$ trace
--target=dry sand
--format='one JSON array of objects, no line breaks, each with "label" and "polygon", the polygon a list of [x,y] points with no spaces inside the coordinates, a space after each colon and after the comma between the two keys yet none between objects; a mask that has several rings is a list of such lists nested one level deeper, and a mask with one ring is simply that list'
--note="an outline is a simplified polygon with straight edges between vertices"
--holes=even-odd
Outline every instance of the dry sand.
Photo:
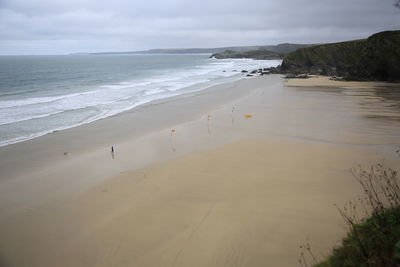
[{"label": "dry sand", "polygon": [[[386,158],[387,164],[394,166],[398,161],[393,150],[400,142],[400,122],[389,118],[398,111],[395,98],[375,94],[374,87],[366,94],[353,89],[308,87],[302,89],[283,87],[280,75],[240,81],[230,89],[242,89],[248,92],[236,99],[228,98],[200,112],[190,120],[143,135],[112,140],[117,147],[115,161],[110,158],[108,147],[98,147],[61,161],[54,158],[54,168],[33,167],[27,163],[25,175],[23,160],[19,172],[7,171],[10,175],[0,181],[1,204],[0,229],[0,266],[247,266],[297,266],[300,246],[309,237],[316,254],[325,256],[346,231],[334,204],[342,205],[346,200],[355,198],[360,189],[352,177],[350,169],[358,164],[366,166]],[[175,110],[172,105],[170,112],[180,113],[184,104],[180,102]],[[67,132],[62,140],[75,137]],[[133,118],[128,116],[125,122],[136,123]],[[196,108],[192,101],[186,108]],[[252,118],[245,118],[245,114],[251,114]],[[372,114],[386,116],[368,117]],[[84,129],[79,134],[84,138]]]}]

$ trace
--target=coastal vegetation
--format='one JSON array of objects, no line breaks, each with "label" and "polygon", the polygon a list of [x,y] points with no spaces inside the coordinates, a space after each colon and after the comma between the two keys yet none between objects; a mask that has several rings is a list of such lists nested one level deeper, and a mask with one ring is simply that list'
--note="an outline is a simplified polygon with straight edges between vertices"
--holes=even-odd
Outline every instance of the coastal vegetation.
[{"label": "coastal vegetation", "polygon": [[302,251],[299,261],[302,266],[331,267],[348,266],[348,267],[389,266],[399,266],[400,262],[400,188],[398,182],[398,175],[397,171],[386,167],[382,164],[377,164],[366,170],[360,167],[353,170],[354,176],[362,187],[363,195],[358,200],[358,202],[348,202],[343,208],[339,208],[339,211],[349,229],[349,230],[340,247],[333,248],[331,255],[325,260],[318,263],[313,253],[309,244],[301,246]]},{"label": "coastal vegetation", "polygon": [[369,80],[396,81],[400,81],[400,31],[388,31],[375,34],[366,39],[337,43],[320,45],[299,49],[285,56],[279,71],[285,73],[303,73],[323,75],[338,76],[342,77],[347,80]]}]

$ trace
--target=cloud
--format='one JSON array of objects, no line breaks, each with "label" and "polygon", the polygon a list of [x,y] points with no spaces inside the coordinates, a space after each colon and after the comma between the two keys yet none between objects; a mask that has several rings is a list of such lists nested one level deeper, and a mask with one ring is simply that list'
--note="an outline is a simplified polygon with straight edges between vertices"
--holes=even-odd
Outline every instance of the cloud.
[{"label": "cloud", "polygon": [[392,0],[283,0],[277,1],[255,0],[248,1],[238,0],[195,0],[162,0],[144,1],[116,0],[112,1],[90,0],[1,0],[0,5],[0,54],[50,54],[80,52],[111,51],[124,51],[166,47],[210,47],[236,45],[274,44],[284,42],[310,43],[339,41],[366,37],[374,32],[400,28],[400,10],[393,7]]}]

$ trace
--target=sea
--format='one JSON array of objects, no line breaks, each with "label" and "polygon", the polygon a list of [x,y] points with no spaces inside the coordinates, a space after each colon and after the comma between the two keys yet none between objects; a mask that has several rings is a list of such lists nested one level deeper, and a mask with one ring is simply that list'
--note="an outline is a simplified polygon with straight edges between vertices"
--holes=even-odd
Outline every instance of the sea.
[{"label": "sea", "polygon": [[212,86],[246,78],[246,74],[241,73],[242,70],[251,70],[276,66],[280,64],[281,60],[223,59],[210,58],[210,54],[75,54],[77,55],[47,56],[0,56],[0,146],[21,142],[57,131],[78,126],[115,115],[160,100],[168,101],[178,96],[196,94]]}]

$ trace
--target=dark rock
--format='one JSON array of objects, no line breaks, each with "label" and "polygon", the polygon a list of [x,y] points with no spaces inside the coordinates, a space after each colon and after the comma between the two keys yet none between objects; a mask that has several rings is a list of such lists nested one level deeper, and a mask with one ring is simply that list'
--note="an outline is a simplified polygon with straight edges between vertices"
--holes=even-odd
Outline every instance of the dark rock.
[{"label": "dark rock", "polygon": [[339,77],[333,76],[329,79],[335,81],[343,81],[346,80],[342,77]]},{"label": "dark rock", "polygon": [[248,71],[246,70],[242,70],[241,73],[248,73]]},{"label": "dark rock", "polygon": [[292,79],[297,78],[297,75],[293,74],[289,74],[285,76],[285,79]]},{"label": "dark rock", "polygon": [[281,70],[281,66],[277,66],[279,67],[264,68],[264,72],[268,71],[270,75],[271,74],[280,74],[285,73]]},{"label": "dark rock", "polygon": [[289,74],[284,77],[287,79],[306,79],[310,78],[310,76],[306,74]]}]

